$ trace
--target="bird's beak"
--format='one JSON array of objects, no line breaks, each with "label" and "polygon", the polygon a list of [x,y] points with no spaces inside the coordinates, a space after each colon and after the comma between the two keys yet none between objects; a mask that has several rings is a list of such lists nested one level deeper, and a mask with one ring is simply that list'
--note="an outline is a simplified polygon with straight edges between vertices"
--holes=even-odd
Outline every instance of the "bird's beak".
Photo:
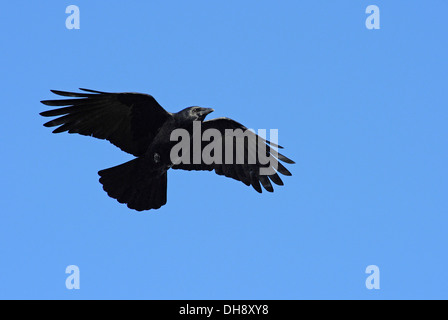
[{"label": "bird's beak", "polygon": [[214,109],[210,108],[203,108],[202,113],[204,116],[205,116],[215,111]]}]

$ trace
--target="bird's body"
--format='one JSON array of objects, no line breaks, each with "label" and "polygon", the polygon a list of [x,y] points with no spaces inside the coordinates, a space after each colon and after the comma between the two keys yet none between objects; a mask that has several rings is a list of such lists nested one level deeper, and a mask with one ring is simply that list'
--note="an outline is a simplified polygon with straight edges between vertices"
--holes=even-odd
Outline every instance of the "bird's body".
[{"label": "bird's body", "polygon": [[[40,113],[44,116],[57,116],[58,118],[43,124],[48,127],[59,126],[52,132],[57,133],[66,131],[108,140],[124,151],[133,154],[136,158],[123,164],[107,169],[99,171],[100,181],[108,195],[131,208],[139,211],[159,208],[167,203],[167,170],[172,169],[214,171],[218,174],[233,178],[253,187],[261,193],[260,183],[268,191],[273,192],[271,181],[278,185],[284,185],[277,173],[292,175],[278,160],[290,163],[295,163],[279,153],[275,153],[271,147],[280,147],[251,133],[249,135],[258,138],[255,149],[246,143],[242,153],[235,147],[231,156],[235,158],[242,157],[245,162],[208,162],[201,158],[199,162],[194,158],[206,150],[206,142],[199,142],[199,151],[191,152],[191,161],[180,162],[173,159],[172,152],[173,148],[178,142],[172,139],[172,133],[176,130],[182,130],[192,137],[194,136],[194,122],[201,125],[201,133],[211,129],[220,134],[213,142],[223,146],[222,150],[226,150],[224,145],[226,130],[248,129],[236,121],[226,118],[220,118],[204,121],[206,116],[214,110],[209,108],[191,107],[176,113],[170,113],[164,110],[151,95],[136,93],[109,93],[85,89],[83,93],[76,93],[52,90],[56,94],[77,99],[49,100],[41,101],[45,105],[63,107]],[[261,146],[267,146],[266,156],[276,155],[276,165],[261,163],[259,159],[254,163],[248,161],[249,157],[258,151]],[[260,168],[275,167],[274,171],[266,175],[260,174]],[[193,139],[188,141],[192,145],[196,143]]]},{"label": "bird's body", "polygon": [[170,155],[170,151],[175,142],[169,140],[171,132],[177,128],[176,122],[174,118],[169,118],[159,130],[157,134],[154,139],[149,146],[145,154],[145,158],[149,158],[153,166],[161,166],[167,169],[171,166]]}]

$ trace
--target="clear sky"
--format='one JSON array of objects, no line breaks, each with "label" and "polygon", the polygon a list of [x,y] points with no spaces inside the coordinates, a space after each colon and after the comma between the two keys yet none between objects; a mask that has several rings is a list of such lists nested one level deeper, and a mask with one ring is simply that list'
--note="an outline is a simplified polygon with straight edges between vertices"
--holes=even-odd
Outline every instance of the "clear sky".
[{"label": "clear sky", "polygon": [[[243,1],[4,1],[0,15],[2,111],[0,119],[1,149],[0,298],[77,299],[290,299],[336,298],[345,299],[448,298],[447,264],[448,223],[447,80],[447,1]],[[296,164],[288,167],[294,176],[284,178],[285,186],[261,195],[239,182],[207,172],[168,172],[168,204],[157,211],[136,213],[107,196],[98,181],[97,172],[134,158],[105,141],[65,133],[56,135],[42,125],[46,120],[37,114],[48,109],[38,101],[54,98],[49,89],[74,90],[80,87],[112,92],[131,91],[150,93],[169,111],[174,112],[191,105],[214,107],[213,117],[228,116],[254,129],[279,129],[279,142]],[[81,290],[67,290],[65,268],[77,264],[81,273]],[[80,30],[67,30],[65,7],[72,4],[80,6]],[[366,29],[366,6],[373,4],[380,8],[380,30]],[[369,264],[380,267],[380,290],[367,290],[365,283]]]}]

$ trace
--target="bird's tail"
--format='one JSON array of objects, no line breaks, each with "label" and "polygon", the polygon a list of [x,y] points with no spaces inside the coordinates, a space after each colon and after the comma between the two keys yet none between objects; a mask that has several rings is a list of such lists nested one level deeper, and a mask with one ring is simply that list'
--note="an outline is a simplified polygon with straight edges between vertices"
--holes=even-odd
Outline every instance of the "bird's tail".
[{"label": "bird's tail", "polygon": [[109,196],[117,200],[121,203],[126,203],[129,208],[139,211],[153,209],[157,209],[167,203],[167,171],[151,171],[145,162],[143,158],[137,158],[128,162],[111,168],[99,171],[100,178],[100,182]]}]

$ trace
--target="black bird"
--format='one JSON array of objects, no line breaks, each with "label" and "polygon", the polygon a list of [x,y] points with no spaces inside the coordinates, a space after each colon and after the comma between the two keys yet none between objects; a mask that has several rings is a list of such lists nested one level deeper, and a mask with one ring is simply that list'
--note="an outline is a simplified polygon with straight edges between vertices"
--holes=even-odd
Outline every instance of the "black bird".
[{"label": "black bird", "polygon": [[[159,208],[167,203],[167,170],[171,169],[215,171],[218,175],[223,175],[252,186],[258,192],[262,192],[261,184],[268,192],[273,192],[271,181],[278,185],[284,185],[277,172],[287,176],[292,175],[278,160],[292,164],[293,161],[275,151],[276,148],[283,148],[250,132],[249,136],[256,138],[256,148],[251,148],[247,137],[243,149],[233,148],[233,153],[229,152],[233,162],[223,161],[207,162],[203,160],[178,162],[171,159],[170,152],[177,141],[171,141],[171,133],[176,129],[184,129],[192,136],[195,121],[200,121],[202,133],[209,129],[216,129],[222,141],[216,141],[223,144],[222,158],[225,159],[227,149],[224,148],[226,129],[234,129],[248,130],[245,126],[229,118],[220,118],[204,121],[205,117],[215,110],[196,106],[187,108],[177,113],[172,113],[165,111],[151,95],[136,93],[110,93],[80,88],[83,92],[79,93],[51,90],[54,94],[66,97],[73,97],[68,99],[40,101],[45,105],[62,107],[40,113],[40,115],[47,117],[59,117],[44,124],[47,127],[57,127],[52,133],[66,132],[79,134],[107,140],[122,150],[135,156],[133,160],[111,168],[99,171],[100,181],[108,195],[122,203],[126,203],[129,208],[139,211]],[[257,157],[255,162],[250,162],[249,157],[257,153],[262,146],[265,153],[277,162],[264,163]],[[268,168],[272,170],[268,175],[260,174],[260,168]],[[200,141],[199,152],[205,151],[206,143]],[[179,156],[189,157],[182,151]],[[189,158],[195,157],[192,152]],[[214,156],[215,151],[209,153]],[[193,143],[193,138],[189,142]],[[235,161],[239,158],[240,162]]]}]

